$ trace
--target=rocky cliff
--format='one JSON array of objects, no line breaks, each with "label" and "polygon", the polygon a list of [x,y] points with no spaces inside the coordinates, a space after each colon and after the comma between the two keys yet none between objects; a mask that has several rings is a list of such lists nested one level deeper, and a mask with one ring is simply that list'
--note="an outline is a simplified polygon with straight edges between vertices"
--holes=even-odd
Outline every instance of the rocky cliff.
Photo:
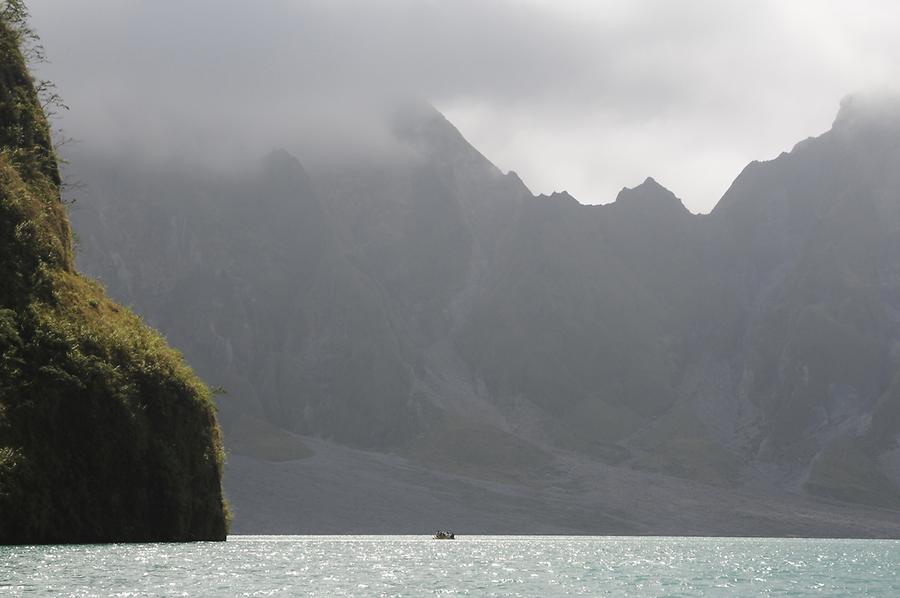
[{"label": "rocky cliff", "polygon": [[223,454],[211,393],[157,333],[145,326],[138,316],[110,300],[100,286],[75,270],[70,227],[60,195],[60,178],[50,133],[34,83],[18,47],[24,35],[23,13],[11,4],[0,15],[0,543],[45,543],[225,539],[227,520],[221,485]]},{"label": "rocky cliff", "polygon": [[900,506],[897,439],[900,350],[900,280],[895,262],[900,248],[900,134],[897,102],[860,97],[846,101],[832,129],[771,161],[748,165],[710,215],[691,215],[678,198],[651,178],[603,206],[582,205],[566,193],[534,197],[514,173],[502,174],[433,109],[414,104],[385,116],[396,142],[407,150],[399,157],[362,156],[310,172],[283,150],[266,158],[251,176],[164,167],[160,173],[125,158],[76,153],[72,164],[91,189],[74,218],[82,241],[79,262],[170,337],[210,380],[230,390],[221,402],[226,428],[241,440],[237,449],[253,458],[292,459],[309,454],[297,434],[398,454],[430,467],[482,479],[549,483],[556,457],[562,453],[626,471],[674,477],[707,487],[892,508]]}]

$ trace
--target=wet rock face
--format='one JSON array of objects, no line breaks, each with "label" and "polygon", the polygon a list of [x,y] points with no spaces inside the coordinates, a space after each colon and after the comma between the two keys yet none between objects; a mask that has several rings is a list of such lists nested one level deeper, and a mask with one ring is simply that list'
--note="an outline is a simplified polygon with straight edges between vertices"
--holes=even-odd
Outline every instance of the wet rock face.
[{"label": "wet rock face", "polygon": [[[673,194],[651,178],[605,206],[583,206],[566,194],[533,197],[515,175],[503,175],[463,139],[441,115],[420,105],[392,117],[403,156],[359,158],[309,172],[285,151],[272,154],[254,174],[226,177],[199,171],[150,176],[139,165],[102,156],[73,155],[73,163],[94,192],[74,215],[82,243],[81,264],[168,335],[207,379],[230,390],[220,404],[226,424],[248,414],[287,429],[354,445],[432,455],[456,451],[443,432],[463,426],[481,440],[483,451],[501,451],[496,441],[559,446],[625,467],[646,469],[718,484],[737,485],[763,471],[755,482],[884,504],[894,485],[881,479],[897,432],[898,394],[893,383],[900,366],[900,141],[893,102],[845,102],[832,130],[768,162],[749,164],[710,215],[693,216]],[[864,478],[852,478],[846,468],[864,462],[872,466]],[[864,492],[844,492],[842,485],[868,485]],[[853,458],[838,458],[843,446]]]}]

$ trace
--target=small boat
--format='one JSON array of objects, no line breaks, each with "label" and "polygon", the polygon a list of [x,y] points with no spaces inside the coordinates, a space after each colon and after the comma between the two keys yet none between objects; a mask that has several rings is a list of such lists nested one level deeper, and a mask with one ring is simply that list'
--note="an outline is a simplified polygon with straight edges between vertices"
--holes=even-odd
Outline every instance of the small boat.
[{"label": "small boat", "polygon": [[455,535],[453,532],[445,531],[438,531],[434,534],[433,539],[442,540],[455,540]]}]

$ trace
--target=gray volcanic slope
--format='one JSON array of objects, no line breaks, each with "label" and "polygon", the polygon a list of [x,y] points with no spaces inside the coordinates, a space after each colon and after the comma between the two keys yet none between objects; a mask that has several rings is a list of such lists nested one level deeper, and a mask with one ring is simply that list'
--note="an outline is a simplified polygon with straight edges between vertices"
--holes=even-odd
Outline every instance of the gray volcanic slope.
[{"label": "gray volcanic slope", "polygon": [[[395,143],[391,153],[316,160],[316,147],[305,148],[304,163],[283,150],[228,172],[174,165],[149,166],[128,156],[72,155],[72,170],[89,188],[71,215],[80,240],[79,264],[163,333],[209,383],[227,388],[217,405],[232,459],[226,484],[238,509],[236,528],[245,531],[345,530],[409,528],[413,515],[429,529],[436,513],[458,513],[460,529],[654,532],[897,535],[888,513],[900,510],[900,100],[856,97],[844,101],[832,129],[769,161],[748,164],[710,215],[692,215],[672,192],[650,178],[604,205],[583,205],[566,193],[535,197],[514,173],[503,173],[472,147],[444,117],[428,106],[407,103],[381,115]],[[327,440],[310,458],[304,438]]]},{"label": "gray volcanic slope", "polygon": [[833,537],[900,537],[900,518],[890,509],[866,508],[783,493],[734,491],[656,474],[648,474],[609,466],[565,452],[556,456],[552,471],[540,479],[498,482],[442,472],[401,457],[358,450],[306,438],[315,455],[305,459],[282,462],[269,462],[232,454],[226,469],[228,496],[235,514],[233,533],[318,534],[345,533],[429,533],[438,528],[452,529],[461,534],[504,534],[719,535]]}]

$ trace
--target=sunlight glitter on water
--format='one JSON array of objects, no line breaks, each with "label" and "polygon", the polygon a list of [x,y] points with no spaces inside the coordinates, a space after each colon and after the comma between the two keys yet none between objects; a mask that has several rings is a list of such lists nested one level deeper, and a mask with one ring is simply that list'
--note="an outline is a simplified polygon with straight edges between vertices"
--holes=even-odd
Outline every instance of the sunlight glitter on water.
[{"label": "sunlight glitter on water", "polygon": [[499,536],[461,537],[455,541],[435,541],[425,536],[233,536],[225,543],[0,547],[0,595],[107,596],[280,596],[299,595],[342,596],[411,596],[434,595],[497,596],[596,595],[623,596],[726,596],[745,595],[838,596],[864,593],[871,596],[900,596],[900,541],[726,538]]}]

